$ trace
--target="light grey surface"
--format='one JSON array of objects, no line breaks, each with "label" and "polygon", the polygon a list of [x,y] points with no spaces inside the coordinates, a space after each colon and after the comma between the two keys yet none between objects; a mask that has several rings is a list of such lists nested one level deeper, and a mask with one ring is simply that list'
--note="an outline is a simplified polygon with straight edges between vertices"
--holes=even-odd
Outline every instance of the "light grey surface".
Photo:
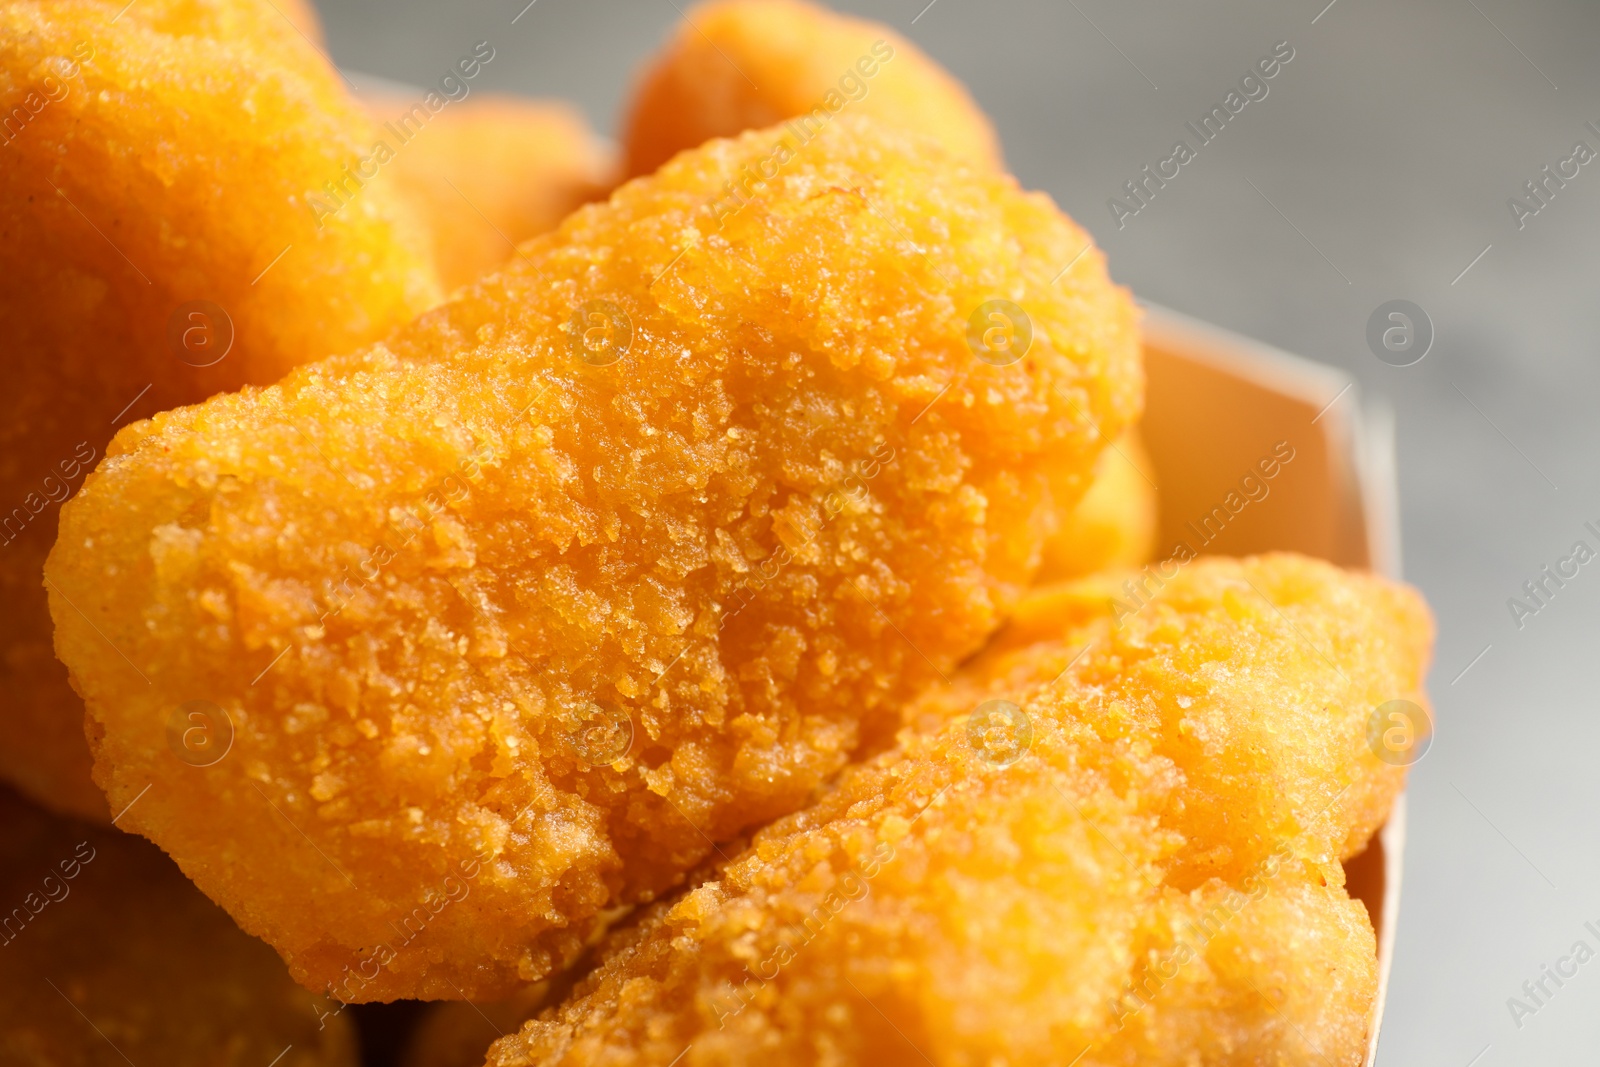
[{"label": "light grey surface", "polygon": [[[1588,962],[1535,1013],[1514,1024],[1506,1001],[1581,938],[1600,950],[1583,921],[1600,926],[1599,719],[1595,712],[1600,560],[1587,566],[1519,631],[1506,600],[1580,538],[1600,547],[1582,523],[1600,520],[1597,324],[1600,304],[1591,293],[1600,254],[1600,160],[1586,166],[1520,232],[1505,202],[1581,139],[1600,151],[1600,68],[1600,6],[1579,1],[1441,0],[1395,5],[1366,0],[1137,4],[939,0],[912,24],[926,0],[844,5],[895,25],[965,80],[1001,130],[1009,163],[1024,185],[1049,191],[1107,250],[1114,275],[1146,298],[1353,372],[1369,398],[1387,398],[1396,408],[1406,576],[1425,590],[1441,621],[1433,688],[1440,719],[1436,744],[1412,776],[1405,892],[1380,1065],[1585,1064],[1600,1046],[1600,959]],[[414,83],[432,82],[480,38],[498,50],[476,87],[571,98],[610,133],[637,65],[679,17],[672,1],[538,0],[512,25],[524,2],[321,0],[332,56],[343,66]],[[1146,163],[1154,164],[1261,56],[1286,39],[1296,53],[1269,88],[1119,232],[1105,202]],[[1431,353],[1408,369],[1380,364],[1364,341],[1369,313],[1396,297],[1420,304],[1436,326]]]}]

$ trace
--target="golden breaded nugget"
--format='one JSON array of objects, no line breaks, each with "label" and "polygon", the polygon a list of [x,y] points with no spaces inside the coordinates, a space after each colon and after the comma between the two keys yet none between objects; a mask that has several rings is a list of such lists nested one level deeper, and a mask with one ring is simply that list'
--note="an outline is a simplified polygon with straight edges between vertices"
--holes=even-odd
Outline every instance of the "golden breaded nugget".
[{"label": "golden breaded nugget", "polygon": [[710,140],[788,121],[806,138],[841,113],[866,114],[890,125],[921,133],[939,142],[950,155],[976,165],[1000,166],[1000,145],[991,124],[961,84],[912,43],[883,24],[840,15],[800,0],[714,0],[691,7],[670,43],[643,76],[631,104],[624,137],[627,175],[649,174],[676,153]]},{"label": "golden breaded nugget", "polygon": [[222,910],[203,896],[156,847],[130,835],[44,814],[0,788],[0,909],[0,1062],[10,1065],[125,1067],[129,1064],[199,1064],[221,1067],[354,1067],[358,1060],[352,1027],[335,1005],[297,987],[271,949],[240,931]]},{"label": "golden breaded nugget", "polygon": [[[801,115],[814,115],[805,128],[827,122],[836,109],[855,110],[927,134],[967,161],[998,164],[998,142],[988,120],[955,79],[889,28],[792,0],[719,0],[696,7],[638,87],[627,132],[628,174],[647,174],[673,155],[716,136],[727,136]],[[1132,430],[1100,458],[1092,488],[1047,544],[1039,581],[1052,581],[1145,562],[1155,545],[1155,487],[1144,447]],[[848,73],[848,85],[837,84]]]},{"label": "golden breaded nugget", "polygon": [[[565,104],[489,94],[455,103],[436,115],[397,152],[393,165],[402,187],[432,230],[435,261],[444,285],[452,290],[502,266],[514,255],[514,245],[551,230],[578,206],[600,198],[611,185],[613,166],[607,151],[577,110]],[[369,108],[379,122],[403,121],[417,102],[394,94],[368,99]]]},{"label": "golden breaded nugget", "polygon": [[[1426,611],[1411,590],[1297,557],[1194,561],[1145,611],[1116,623],[1102,611],[1063,611],[1055,637],[989,654],[925,696],[896,749],[847,771],[813,807],[775,822],[695,889],[654,905],[601,946],[602,962],[564,1004],[548,1010],[490,1051],[494,1067],[619,1064],[1028,1064],[1361,1063],[1376,990],[1375,940],[1361,907],[1346,896],[1337,854],[1328,847],[1364,820],[1359,780],[1392,771],[1367,747],[1365,719],[1374,697],[1419,696],[1429,637]],[[1253,764],[1260,788],[1237,789],[1224,768]],[[1202,810],[1229,803],[1233,820],[1215,821]],[[1337,668],[1305,648],[1318,640]],[[1253,863],[1216,864],[1218,851]]]},{"label": "golden breaded nugget", "polygon": [[50,807],[104,820],[110,813],[88,774],[82,707],[51,651],[51,630],[41,572],[56,531],[57,508],[101,457],[117,423],[253,382],[274,381],[294,365],[373,340],[438,299],[423,235],[382,179],[363,190],[345,211],[318,221],[307,199],[372,148],[374,130],[321,55],[267,0],[5,1],[0,4],[0,135],[8,161],[0,171],[0,334],[6,339],[10,380],[0,407],[0,597],[9,607],[0,623],[0,775]]},{"label": "golden breaded nugget", "polygon": [[1113,1032],[1079,1062],[1094,1067],[1188,1067],[1194,1064],[1320,1064],[1355,1067],[1365,1061],[1377,987],[1376,940],[1365,906],[1347,895],[1335,866],[1327,885],[1316,875],[1260,883],[1248,894],[1216,881],[1185,895],[1170,890],[1141,929],[1135,955],[1140,961],[1115,998]]},{"label": "golden breaded nugget", "polygon": [[1135,568],[1149,561],[1157,532],[1157,494],[1152,464],[1136,430],[1130,430],[1100,456],[1091,486],[1057,531],[1046,543],[1043,562],[1036,581],[1049,582],[1079,577],[1100,571]]},{"label": "golden breaded nugget", "polygon": [[[1179,827],[1191,840],[1216,842],[1209,852],[1186,854],[1170,879],[1188,890],[1210,876],[1232,879],[1257,865],[1283,837],[1299,837],[1319,863],[1354,857],[1382,823],[1404,783],[1406,762],[1378,760],[1368,746],[1350,744],[1349,738],[1366,738],[1377,707],[1391,700],[1409,700],[1426,713],[1427,699],[1421,691],[1434,637],[1434,623],[1423,600],[1407,587],[1290,554],[1271,554],[1242,560],[1211,557],[1166,560],[1135,573],[1106,574],[1034,590],[1019,606],[1014,618],[974,664],[974,669],[997,677],[1032,662],[1029,644],[1057,642],[1062,631],[1100,618],[1111,623],[1093,650],[1106,647],[1116,666],[1101,682],[1120,731],[1161,739],[1156,749],[1184,769],[1193,792],[1181,794]],[[1282,683],[1253,674],[1196,678],[1196,665],[1144,652],[1154,634],[1171,641],[1177,628],[1189,647],[1208,650],[1236,643],[1293,645],[1276,651],[1282,662],[1295,655],[1296,700],[1265,700],[1257,690]],[[1322,831],[1305,826],[1306,813],[1326,795],[1322,783],[1337,780],[1343,789]],[[939,701],[936,693],[912,714],[924,724]]]},{"label": "golden breaded nugget", "polygon": [[[164,414],[123,431],[103,465],[69,506],[49,569],[59,645],[97,730],[96,776],[116,804],[161,783],[128,817],[247,928],[279,948],[300,980],[346,999],[496,997],[563,966],[612,907],[658,894],[738,830],[795,809],[872,734],[892,738],[901,701],[978,647],[1023,593],[1061,500],[1064,464],[1086,485],[1101,438],[1137,417],[1142,385],[1135,307],[1093,254],[1075,260],[1088,238],[1045,198],[911,136],[848,116],[790,157],[772,129],[706,145],[576,214],[497,273],[374,348],[299,370],[279,385]],[[203,769],[183,765],[163,735],[187,701],[210,701],[236,730],[235,754]],[[1016,343],[969,348],[970,320],[998,300],[1011,302]],[[731,173],[779,158],[773,176],[739,209],[718,198]]]}]

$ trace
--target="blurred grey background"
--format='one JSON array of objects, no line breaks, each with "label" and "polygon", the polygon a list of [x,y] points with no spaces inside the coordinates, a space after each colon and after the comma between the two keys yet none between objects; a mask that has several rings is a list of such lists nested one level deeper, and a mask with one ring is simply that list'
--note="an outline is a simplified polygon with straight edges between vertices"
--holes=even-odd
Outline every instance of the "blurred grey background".
[{"label": "blurred grey background", "polygon": [[[1385,399],[1396,411],[1406,577],[1425,591],[1441,621],[1432,686],[1438,717],[1437,741],[1411,777],[1409,839],[1395,966],[1378,1062],[1384,1065],[1592,1064],[1600,1044],[1600,959],[1587,962],[1532,1014],[1515,1021],[1506,1001],[1564,955],[1600,921],[1598,654],[1600,561],[1585,567],[1519,629],[1506,601],[1588,534],[1583,522],[1600,520],[1597,329],[1600,325],[1600,160],[1584,167],[1520,228],[1506,202],[1571,154],[1577,140],[1600,152],[1600,70],[1600,6],[1590,2],[1299,0],[1119,4],[1097,0],[898,0],[834,5],[892,24],[963,79],[1000,129],[1009,163],[1025,186],[1047,191],[1106,248],[1114,276],[1145,298],[1351,372],[1369,402]],[[602,133],[613,134],[637,67],[681,16],[669,0],[318,0],[333,58],[344,68],[418,84],[432,81],[477,40],[489,40],[497,54],[474,87],[574,100]],[[1294,48],[1294,60],[1151,203],[1119,229],[1106,203],[1147,163],[1153,165],[1280,40]],[[1396,369],[1377,360],[1365,342],[1368,315],[1392,298],[1420,304],[1436,327],[1431,352],[1417,365]]]}]

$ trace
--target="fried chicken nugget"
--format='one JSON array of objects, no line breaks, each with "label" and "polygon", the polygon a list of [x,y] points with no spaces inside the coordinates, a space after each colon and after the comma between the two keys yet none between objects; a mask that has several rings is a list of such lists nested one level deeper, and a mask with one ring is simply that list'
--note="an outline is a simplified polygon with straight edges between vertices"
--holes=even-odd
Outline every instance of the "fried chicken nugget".
[{"label": "fried chicken nugget", "polygon": [[[396,156],[393,166],[403,190],[431,226],[435,259],[444,286],[454,290],[507,263],[519,243],[549,231],[577,207],[601,197],[614,183],[611,156],[577,110],[562,103],[484,94],[456,103],[434,116]],[[367,104],[379,122],[404,117],[416,102],[397,96],[370,97]]]},{"label": "fried chicken nugget", "polygon": [[1043,582],[1066,580],[1101,571],[1135,568],[1149,561],[1156,539],[1158,498],[1152,463],[1135,428],[1101,454],[1091,486],[1057,532],[1046,542],[1044,560],[1036,580]]},{"label": "fried chicken nugget", "polygon": [[[982,643],[1024,591],[1057,508],[1062,463],[1089,477],[1101,440],[1089,424],[1119,428],[1137,416],[1142,384],[1135,307],[1095,253],[1072,263],[1088,239],[1043,196],[947,156],[932,143],[847,116],[790,159],[778,130],[704,145],[527,244],[515,262],[375,348],[297,371],[277,387],[226,396],[127,428],[65,515],[49,569],[59,651],[91,708],[98,779],[117,805],[157,782],[124,823],[158,841],[210,895],[285,955],[299,980],[349,999],[496,997],[563,966],[610,908],[671,887],[721,839],[795,808],[873,732],[892,740],[900,703]],[[177,708],[209,700],[236,730],[235,755],[205,769],[184,766],[162,738]],[[968,319],[998,296],[1031,318],[1031,347],[998,366],[968,348]],[[783,163],[740,210],[718,199],[729,176],[764,159]]]},{"label": "fried chicken nugget", "polygon": [[0,1063],[57,1067],[126,1067],[127,1063],[202,1065],[213,1067],[354,1067],[358,1061],[353,1029],[335,1006],[298,988],[270,948],[240,931],[220,908],[205,898],[157,848],[131,835],[44,814],[0,788],[0,907],[6,908],[0,926]]},{"label": "fried chicken nugget", "polygon": [[921,133],[939,142],[950,155],[976,165],[1000,166],[1000,148],[993,127],[962,85],[913,44],[883,24],[843,16],[799,0],[713,0],[690,9],[672,41],[644,75],[634,95],[624,134],[627,175],[649,174],[675,154],[715,137],[725,137],[792,119],[807,135],[842,112],[870,115],[887,124]]},{"label": "fried chicken nugget", "polygon": [[102,455],[117,420],[198,400],[245,383],[274,381],[294,365],[373,340],[435,301],[438,295],[422,232],[381,179],[336,214],[318,219],[307,199],[372,148],[373,128],[302,33],[264,0],[5,1],[0,8],[0,131],[8,161],[0,171],[0,332],[6,339],[10,380],[0,410],[0,594],[8,608],[0,625],[0,775],[44,804],[85,817],[107,819],[106,801],[90,780],[82,707],[53,654],[42,567],[56,532],[57,507]]},{"label": "fried chicken nugget", "polygon": [[1218,882],[1189,894],[1168,893],[1141,930],[1135,957],[1140,961],[1115,1001],[1113,1031],[1080,1062],[1095,1067],[1148,1067],[1280,1063],[1355,1067],[1365,1061],[1377,987],[1376,939],[1366,908],[1344,891],[1341,868],[1332,867],[1327,885],[1316,867],[1299,876],[1260,881],[1250,894]]},{"label": "fried chicken nugget", "polygon": [[[1101,620],[1117,668],[1099,680],[1122,729],[1154,739],[1159,752],[1183,768],[1190,785],[1181,795],[1175,826],[1192,841],[1212,842],[1206,850],[1187,852],[1168,879],[1188,890],[1212,876],[1233,882],[1266,861],[1278,841],[1294,837],[1318,863],[1334,863],[1358,854],[1386,817],[1405,780],[1406,763],[1378,759],[1366,741],[1376,707],[1391,700],[1409,700],[1425,712],[1428,702],[1420,689],[1431,654],[1435,626],[1423,600],[1409,588],[1287,553],[1237,560],[1213,557],[1166,560],[1137,574],[1108,574],[1037,589],[1019,605],[1014,617],[973,665],[990,676],[1033,667],[1030,646],[1056,647],[1063,629]],[[1272,650],[1281,665],[1294,653],[1295,700],[1282,700],[1273,679],[1256,673],[1209,677],[1198,659],[1188,661],[1144,652],[1151,631],[1165,635],[1180,626],[1185,646],[1207,651],[1247,642]],[[1331,780],[1343,789],[1314,826],[1306,825],[1307,812],[1320,803]],[[934,694],[909,716],[925,724],[940,699]]]},{"label": "fried chicken nugget", "polygon": [[[1430,631],[1426,610],[1410,590],[1298,557],[1193,561],[1140,613],[1115,621],[1096,590],[1054,597],[1054,637],[995,649],[916,703],[897,749],[847,770],[815,806],[770,825],[699,887],[647,908],[637,925],[611,934],[598,967],[564,1005],[548,1010],[490,1051],[493,1067],[635,1064],[945,1064],[1018,1063],[1156,1064],[1304,1062],[1308,1037],[1330,1065],[1359,1064],[1376,989],[1375,940],[1362,908],[1345,894],[1335,846],[1366,821],[1362,782],[1401,776],[1366,748],[1365,719],[1375,698],[1419,697]],[[1224,768],[1248,764],[1260,781],[1241,788]],[[1233,820],[1209,816],[1226,803]]]},{"label": "fried chicken nugget", "polygon": [[[807,115],[804,128],[820,125],[840,109],[859,111],[932,137],[961,158],[999,165],[998,141],[989,121],[957,81],[911,44],[881,24],[850,18],[797,0],[716,0],[693,9],[636,91],[626,131],[627,172],[634,176],[649,173],[676,153],[708,139]],[[1094,485],[1047,544],[1040,580],[1062,580],[1103,570],[1144,564],[1153,550],[1156,531],[1156,495],[1149,457],[1132,431],[1101,455]],[[459,210],[459,201],[440,196],[441,201]]]}]

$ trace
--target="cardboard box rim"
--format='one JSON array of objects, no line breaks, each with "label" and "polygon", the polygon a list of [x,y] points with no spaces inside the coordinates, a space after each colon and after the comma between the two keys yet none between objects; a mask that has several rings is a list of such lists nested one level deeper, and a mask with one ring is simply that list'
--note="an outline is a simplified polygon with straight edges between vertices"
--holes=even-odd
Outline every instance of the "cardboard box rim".
[{"label": "cardboard box rim", "polygon": [[[1296,470],[1299,493],[1269,492],[1244,519],[1205,543],[1208,551],[1242,554],[1280,549],[1302,551],[1340,565],[1400,577],[1397,487],[1392,413],[1379,404],[1364,412],[1354,380],[1342,372],[1161,307],[1145,303],[1145,348],[1149,395],[1142,431],[1156,471],[1162,518],[1158,552],[1202,529],[1183,516],[1205,514],[1204,501],[1231,483],[1234,471],[1251,471],[1248,457],[1279,432],[1309,461]],[[1366,905],[1376,930],[1379,978],[1365,1066],[1375,1062],[1392,961],[1401,882],[1406,810],[1403,793],[1366,851],[1346,863],[1348,891]]]}]

